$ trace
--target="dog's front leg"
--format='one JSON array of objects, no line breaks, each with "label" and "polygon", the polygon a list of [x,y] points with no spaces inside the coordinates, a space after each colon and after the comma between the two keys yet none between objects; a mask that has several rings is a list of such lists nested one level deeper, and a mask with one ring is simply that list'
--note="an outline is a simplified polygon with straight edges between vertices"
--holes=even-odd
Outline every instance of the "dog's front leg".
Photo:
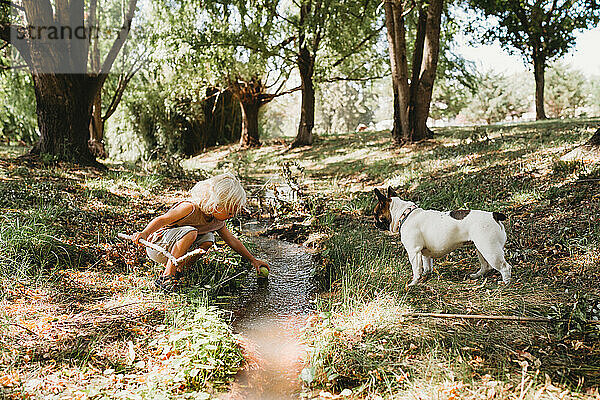
[{"label": "dog's front leg", "polygon": [[413,273],[413,277],[412,281],[407,286],[412,286],[418,283],[421,277],[423,270],[423,257],[420,248],[419,250],[411,253],[409,253],[409,259],[411,263]]}]

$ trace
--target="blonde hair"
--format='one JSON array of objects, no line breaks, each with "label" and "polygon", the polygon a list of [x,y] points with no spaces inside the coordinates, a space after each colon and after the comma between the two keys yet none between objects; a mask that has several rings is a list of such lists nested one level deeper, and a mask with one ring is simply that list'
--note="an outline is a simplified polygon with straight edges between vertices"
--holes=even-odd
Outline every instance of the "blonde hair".
[{"label": "blonde hair", "polygon": [[246,193],[240,183],[232,173],[224,173],[196,183],[190,191],[191,200],[195,202],[205,214],[214,214],[220,206],[227,212],[235,215],[243,208],[246,203]]}]

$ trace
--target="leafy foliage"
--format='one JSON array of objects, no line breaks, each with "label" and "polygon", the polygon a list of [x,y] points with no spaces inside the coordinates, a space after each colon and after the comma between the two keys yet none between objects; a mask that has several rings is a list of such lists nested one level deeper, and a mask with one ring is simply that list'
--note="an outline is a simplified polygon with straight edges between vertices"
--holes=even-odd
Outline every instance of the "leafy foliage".
[{"label": "leafy foliage", "polygon": [[[122,109],[108,129],[108,143],[110,153],[117,158],[133,151],[133,158],[167,161],[178,155],[193,155],[210,146],[229,143],[239,139],[241,122],[239,107],[232,99],[231,92],[217,95],[213,88],[207,86],[202,78],[184,71],[176,71],[171,75],[162,76],[142,71],[131,85],[130,91],[125,100],[126,107]],[[136,137],[141,139],[137,151],[131,147]]]},{"label": "leafy foliage", "polygon": [[31,76],[25,73],[17,71],[11,71],[0,74],[0,96],[3,100],[0,104],[0,140],[7,141],[21,141],[27,144],[31,144],[36,141],[39,135],[37,131],[37,119],[35,107],[35,96]]},{"label": "leafy foliage", "polygon": [[515,85],[514,80],[510,79],[503,75],[492,72],[485,72],[479,76],[476,92],[472,96],[467,107],[464,112],[465,117],[472,122],[477,122],[484,121],[489,124],[492,123],[502,121],[508,118],[512,119],[521,117],[529,108],[530,103],[526,85]]},{"label": "leafy foliage", "polygon": [[339,133],[343,133],[355,130],[359,124],[369,125],[373,119],[376,100],[376,96],[370,88],[371,84],[343,81],[338,83],[329,83],[323,84],[319,87],[318,94],[315,129],[326,134]]},{"label": "leafy foliage", "polygon": [[569,67],[563,63],[556,62],[548,71],[545,82],[545,101],[547,110],[550,116],[554,118],[570,118],[575,117],[582,113],[582,109],[586,102],[589,88],[588,83],[582,72]]},{"label": "leafy foliage", "polygon": [[234,339],[231,329],[223,320],[223,313],[214,307],[196,306],[181,309],[172,316],[174,326],[163,340],[155,344],[160,345],[164,341],[176,355],[172,362],[176,363],[177,372],[173,379],[175,381],[185,382],[188,390],[195,391],[211,389],[215,386],[221,389],[231,380],[241,366],[244,360],[238,345]]},{"label": "leafy foliage", "polygon": [[552,317],[560,321],[556,326],[556,328],[561,336],[581,339],[596,340],[600,339],[600,297],[589,294],[580,294],[576,293],[573,297],[572,302],[566,304],[562,303],[551,307],[552,312]]},{"label": "leafy foliage", "polygon": [[580,29],[586,29],[594,26],[600,21],[600,6],[596,1],[590,0],[531,1],[489,0],[471,0],[469,4],[479,10],[487,17],[495,17],[496,24],[490,24],[487,28],[479,25],[480,35],[486,41],[498,40],[504,48],[511,52],[518,51],[531,61],[534,56],[534,52],[548,61],[555,59],[565,54],[575,43],[575,32]]}]

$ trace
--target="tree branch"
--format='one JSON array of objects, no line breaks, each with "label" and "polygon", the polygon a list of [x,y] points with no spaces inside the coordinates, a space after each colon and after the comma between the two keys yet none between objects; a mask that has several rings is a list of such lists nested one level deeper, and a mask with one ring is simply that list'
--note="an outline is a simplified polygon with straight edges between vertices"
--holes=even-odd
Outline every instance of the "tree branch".
[{"label": "tree branch", "polygon": [[137,0],[129,0],[128,10],[124,18],[124,23],[108,54],[107,55],[100,71],[99,78],[97,83],[98,87],[96,89],[100,88],[103,84],[107,76],[110,71],[115,60],[129,34],[137,2]]},{"label": "tree branch", "polygon": [[21,6],[8,0],[0,0],[0,4],[5,4],[9,6],[17,9],[23,11],[25,10],[24,7]]},{"label": "tree branch", "polygon": [[19,52],[19,53],[28,65],[30,67],[32,67],[32,63],[30,51],[28,44],[25,40],[19,40],[15,42],[12,41],[12,38],[16,36],[19,31],[20,31],[24,37],[26,33],[25,27],[13,25],[6,23],[4,24],[0,24],[0,40],[4,41],[7,45],[10,44],[14,46]]},{"label": "tree branch", "polygon": [[125,75],[120,77],[117,87],[113,96],[110,104],[104,116],[102,116],[102,121],[105,122],[115,112],[130,81],[133,77],[143,66],[146,63],[147,59],[143,59],[140,56]]},{"label": "tree branch", "polygon": [[265,94],[261,100],[262,103],[265,104],[271,101],[275,98],[298,91],[302,89],[302,85],[297,87],[280,93],[269,94]]},{"label": "tree branch", "polygon": [[28,68],[28,65],[26,64],[22,64],[20,65],[11,66],[9,65],[0,65],[0,69],[5,70],[17,69],[21,69]]},{"label": "tree branch", "polygon": [[335,77],[320,81],[326,83],[331,83],[341,81],[365,82],[366,82],[380,79],[391,76],[391,73],[388,73],[380,76],[366,77],[355,78],[349,77]]},{"label": "tree branch", "polygon": [[385,22],[384,24],[371,34],[367,36],[358,44],[345,55],[343,56],[334,63],[333,66],[334,67],[338,66],[340,64],[346,59],[352,55],[356,53],[356,51],[362,47],[366,42],[370,40],[378,34],[379,34],[385,25]]}]

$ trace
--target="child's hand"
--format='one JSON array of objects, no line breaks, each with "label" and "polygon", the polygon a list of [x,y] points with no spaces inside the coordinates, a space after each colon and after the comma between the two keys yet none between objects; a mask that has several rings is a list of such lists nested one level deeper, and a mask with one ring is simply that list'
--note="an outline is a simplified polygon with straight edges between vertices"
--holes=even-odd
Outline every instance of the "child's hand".
[{"label": "child's hand", "polygon": [[146,240],[148,236],[148,235],[143,232],[137,232],[132,235],[132,239],[134,243],[139,244],[140,244],[140,239]]},{"label": "child's hand", "polygon": [[261,272],[258,270],[262,267],[264,267],[268,269],[270,273],[270,268],[267,262],[264,261],[259,259],[255,259],[251,262],[255,269],[257,273]]}]

